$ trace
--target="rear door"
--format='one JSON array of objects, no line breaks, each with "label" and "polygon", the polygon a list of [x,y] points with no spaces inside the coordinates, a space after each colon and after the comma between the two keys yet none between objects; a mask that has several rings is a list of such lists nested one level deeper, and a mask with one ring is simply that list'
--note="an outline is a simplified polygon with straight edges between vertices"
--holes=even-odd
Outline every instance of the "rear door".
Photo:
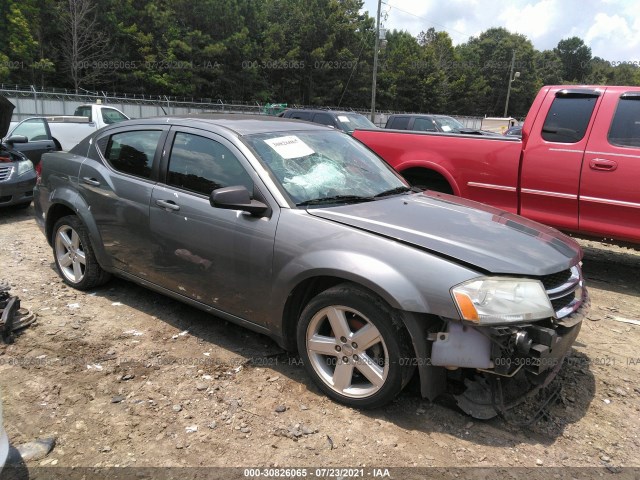
[{"label": "rear door", "polygon": [[594,128],[587,145],[582,172],[580,199],[580,230],[585,232],[623,240],[640,241],[640,189],[638,185],[640,178],[640,89],[630,91],[608,91],[603,99]]},{"label": "rear door", "polygon": [[137,125],[110,130],[97,138],[96,145],[100,158],[94,160],[88,159],[81,165],[78,184],[79,193],[91,207],[92,216],[95,220],[106,251],[111,257],[114,267],[142,278],[147,278],[147,266],[151,259],[149,232],[149,207],[152,192],[158,176],[158,162],[161,155],[163,142],[168,132],[168,126],[152,125]]},{"label": "rear door", "polygon": [[588,88],[580,89],[550,91],[542,103],[541,112],[548,112],[535,118],[531,132],[541,132],[530,135],[523,152],[520,181],[520,214],[531,219],[563,229],[578,231],[578,201],[581,169],[584,154],[593,123],[593,119],[600,104],[601,92]]}]

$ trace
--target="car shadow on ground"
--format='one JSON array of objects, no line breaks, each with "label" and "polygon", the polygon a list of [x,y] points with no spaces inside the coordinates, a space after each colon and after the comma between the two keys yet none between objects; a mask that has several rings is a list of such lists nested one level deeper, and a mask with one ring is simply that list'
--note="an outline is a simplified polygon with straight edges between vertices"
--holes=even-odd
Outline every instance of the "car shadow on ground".
[{"label": "car shadow on ground", "polygon": [[14,206],[0,207],[0,225],[5,224],[32,219],[33,219],[34,213],[33,204],[30,204],[28,208]]},{"label": "car shadow on ground", "polygon": [[[420,396],[417,381],[413,381],[397,399],[385,407],[361,412],[371,418],[388,421],[404,429],[430,433],[438,432],[483,445],[514,446],[523,443],[550,444],[563,433],[565,426],[578,421],[584,416],[595,393],[595,379],[589,368],[589,358],[574,349],[552,385],[561,385],[561,391],[557,398],[547,406],[541,419],[528,426],[514,426],[500,418],[487,421],[478,421],[463,413],[446,401],[430,402]],[[195,337],[200,350],[205,351],[209,345],[232,352],[246,369],[267,367],[295,382],[306,386],[309,391],[320,399],[324,396],[307,375],[298,356],[284,351],[270,338],[224,320],[122,279],[114,278],[105,286],[96,290],[95,294],[131,307],[181,331],[188,331],[188,335]]]}]

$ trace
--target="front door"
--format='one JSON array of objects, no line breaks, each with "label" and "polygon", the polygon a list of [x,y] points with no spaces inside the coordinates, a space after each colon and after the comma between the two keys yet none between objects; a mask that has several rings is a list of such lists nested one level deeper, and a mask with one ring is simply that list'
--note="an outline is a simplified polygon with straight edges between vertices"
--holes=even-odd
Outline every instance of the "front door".
[{"label": "front door", "polygon": [[269,301],[274,243],[278,214],[278,208],[272,208],[271,216],[259,218],[240,211],[215,208],[210,205],[209,196],[214,189],[228,186],[243,185],[251,191],[260,184],[257,176],[249,173],[250,168],[242,155],[234,146],[215,134],[185,127],[175,127],[170,136],[170,148],[166,148],[167,159],[162,161],[166,168],[165,181],[153,189],[150,208],[150,224],[153,259],[151,281],[184,296],[236,316],[261,323],[267,321],[257,317]]}]

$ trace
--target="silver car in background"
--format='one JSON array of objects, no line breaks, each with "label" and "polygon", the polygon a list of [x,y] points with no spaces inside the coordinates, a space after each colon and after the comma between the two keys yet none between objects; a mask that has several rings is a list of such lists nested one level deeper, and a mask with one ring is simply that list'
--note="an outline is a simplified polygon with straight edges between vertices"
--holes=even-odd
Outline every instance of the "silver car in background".
[{"label": "silver car in background", "polygon": [[36,220],[51,245],[56,266],[64,282],[77,289],[93,289],[115,274],[272,337],[279,345],[299,353],[312,380],[330,397],[351,407],[368,408],[384,405],[399,393],[417,370],[422,394],[429,399],[451,394],[461,409],[478,418],[491,418],[554,378],[580,329],[588,304],[580,266],[582,252],[575,241],[553,229],[491,207],[434,192],[416,192],[380,158],[347,134],[324,126],[280,118],[230,115],[198,118],[164,118],[127,121],[100,130],[68,152],[46,154],[34,201]]}]

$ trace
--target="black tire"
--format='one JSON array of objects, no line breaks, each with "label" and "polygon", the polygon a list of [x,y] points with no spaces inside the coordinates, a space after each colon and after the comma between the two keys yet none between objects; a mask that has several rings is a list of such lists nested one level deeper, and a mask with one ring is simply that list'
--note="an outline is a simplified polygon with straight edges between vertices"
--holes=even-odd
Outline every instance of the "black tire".
[{"label": "black tire", "polygon": [[110,274],[102,269],[96,260],[86,227],[82,221],[74,214],[60,218],[54,225],[51,242],[56,266],[59,274],[65,283],[79,290],[88,290],[104,284],[110,278]]},{"label": "black tire", "polygon": [[[302,312],[297,329],[298,350],[307,371],[319,388],[332,399],[354,408],[373,408],[382,406],[395,398],[409,381],[413,372],[411,341],[399,315],[382,299],[355,284],[343,283],[321,293],[312,299]],[[343,334],[337,334],[333,331],[341,330]],[[337,327],[341,322],[345,328]],[[357,344],[362,339],[362,345]]]}]

